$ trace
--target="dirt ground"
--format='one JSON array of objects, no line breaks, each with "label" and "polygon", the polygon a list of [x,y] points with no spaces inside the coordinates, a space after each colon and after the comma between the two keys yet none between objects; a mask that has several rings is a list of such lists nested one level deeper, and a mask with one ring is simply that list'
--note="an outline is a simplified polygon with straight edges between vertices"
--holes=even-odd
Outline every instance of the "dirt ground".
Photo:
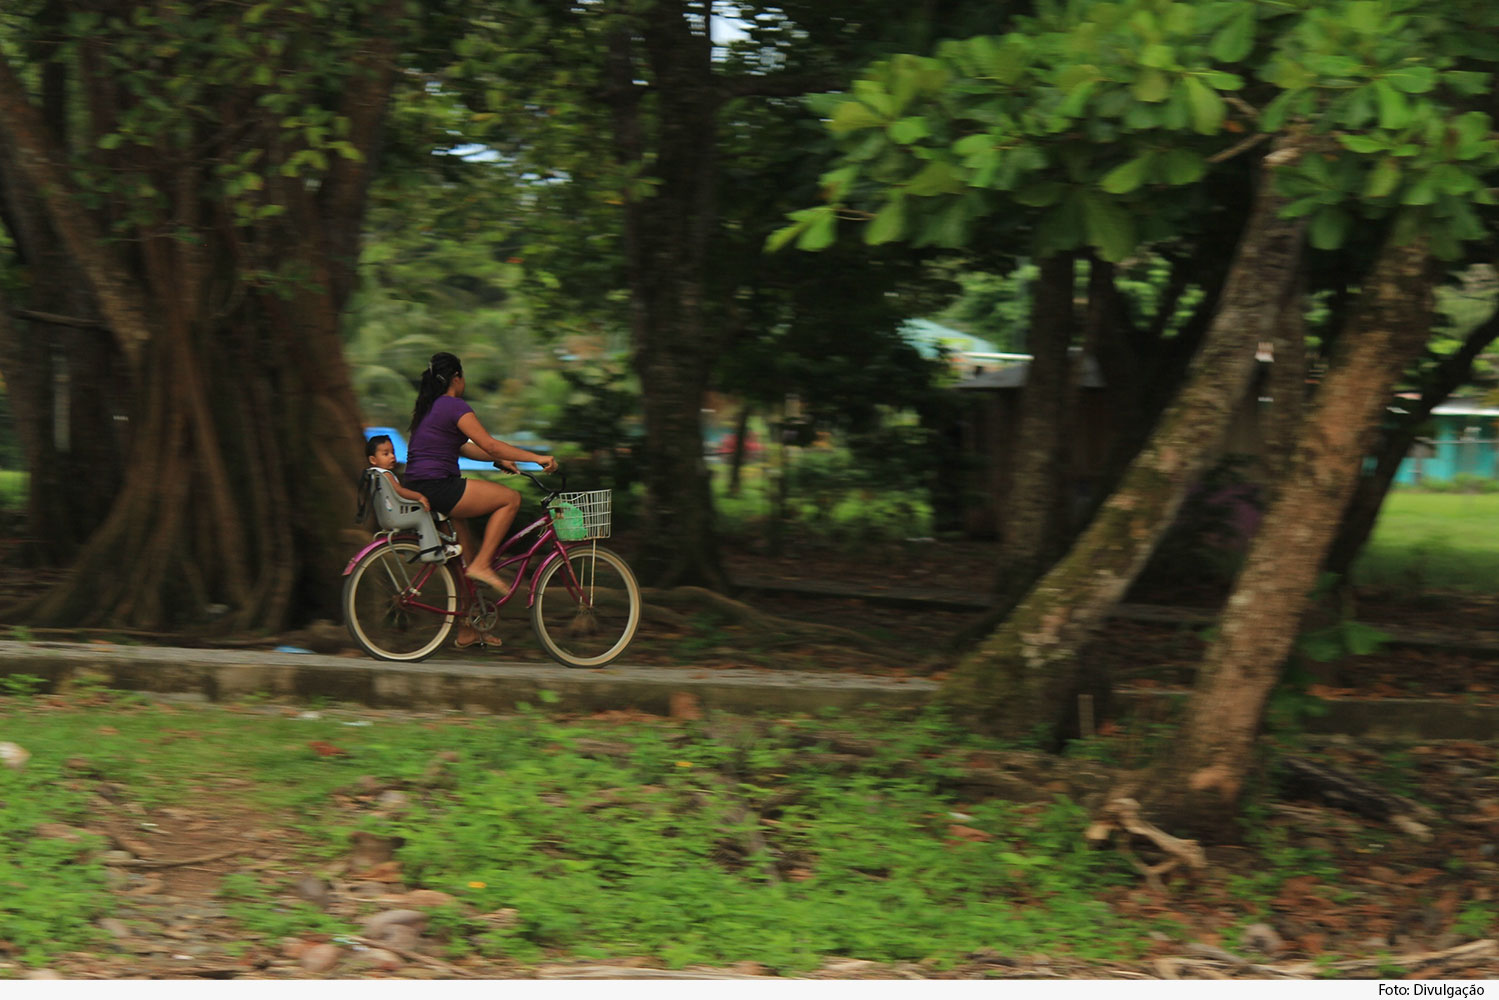
[{"label": "dirt ground", "polygon": [[[1107,891],[1099,897],[1123,918],[1170,917],[1190,928],[1190,941],[1164,934],[1140,961],[1086,967],[1059,956],[970,955],[949,970],[831,958],[812,978],[1486,978],[1499,975],[1499,927],[1499,746],[1449,741],[1396,749],[1331,737],[1308,748],[1322,761],[1416,803],[1411,815],[1374,817],[1290,788],[1261,797],[1253,845],[1208,845],[1206,869]],[[280,870],[302,845],[286,817],[248,813],[230,787],[217,787],[189,805],[148,811],[101,788],[91,825],[115,831],[115,846],[128,857],[188,859],[192,864],[121,866],[113,949],[58,960],[52,972],[68,978],[308,978],[307,951],[329,942],[315,937],[255,941],[226,916],[218,890],[226,874]],[[730,670],[748,665],[927,676],[943,668],[933,653],[983,617],[981,610],[745,589],[739,596],[762,614],[849,628],[881,639],[876,650],[832,641],[778,642],[750,627],[701,616],[694,629],[647,623],[631,658]],[[1499,689],[1499,653],[1461,649],[1461,639],[1495,640],[1499,603],[1486,595],[1358,595],[1357,617],[1383,627],[1439,632],[1459,646],[1393,645],[1337,667],[1324,686],[1361,695],[1419,695],[1488,701]],[[834,586],[896,598],[909,592],[956,601],[981,599],[990,579],[994,553],[982,546],[917,543],[856,554],[807,550],[779,559],[731,549],[726,568],[741,584]],[[1180,592],[1131,595],[1142,604],[1157,598],[1178,610],[1174,620],[1114,619],[1088,655],[1105,658],[1118,682],[1138,686],[1184,686],[1203,647],[1208,602]],[[387,962],[345,942],[346,961],[328,976],[363,978],[749,978],[769,974],[753,967],[666,971],[647,959],[528,967],[444,957],[435,948],[418,948]],[[321,905],[333,913],[362,907],[421,907],[424,888],[403,882],[398,867],[360,862],[351,857],[328,870]],[[541,657],[520,617],[509,619],[505,657]],[[1251,887],[1271,877],[1276,888],[1267,908],[1247,902]],[[350,825],[380,790],[355,790],[349,796]],[[130,830],[155,829],[150,855],[135,851]],[[1160,859],[1136,842],[1141,863]],[[297,641],[297,635],[239,642]]]}]

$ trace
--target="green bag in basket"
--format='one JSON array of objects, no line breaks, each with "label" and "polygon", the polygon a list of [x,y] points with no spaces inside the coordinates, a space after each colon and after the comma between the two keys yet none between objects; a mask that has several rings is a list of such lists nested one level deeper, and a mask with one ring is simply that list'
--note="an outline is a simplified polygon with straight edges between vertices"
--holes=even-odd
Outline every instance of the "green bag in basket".
[{"label": "green bag in basket", "polygon": [[560,539],[566,541],[582,540],[586,538],[586,528],[583,513],[575,504],[560,499],[549,510],[557,534]]}]

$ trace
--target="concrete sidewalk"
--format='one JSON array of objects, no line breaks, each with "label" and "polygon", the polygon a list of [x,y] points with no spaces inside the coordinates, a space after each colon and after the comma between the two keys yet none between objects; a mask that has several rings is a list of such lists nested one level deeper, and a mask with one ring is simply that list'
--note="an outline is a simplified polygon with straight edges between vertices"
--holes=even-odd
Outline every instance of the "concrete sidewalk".
[{"label": "concrete sidewalk", "polygon": [[[86,643],[0,641],[0,675],[33,675],[55,688],[86,678],[114,689],[191,696],[217,702],[259,696],[320,699],[394,709],[508,712],[525,703],[571,714],[630,709],[661,715],[673,714],[674,705],[737,713],[806,713],[829,710],[922,708],[934,695],[938,685],[925,679],[772,670],[647,667],[622,662],[600,670],[581,670],[531,662],[436,658],[417,664],[386,663],[365,658],[252,650],[197,649]],[[1373,740],[1499,739],[1499,706],[1435,699],[1346,699],[1321,699],[1322,714],[1302,720],[1306,732],[1346,735]],[[1118,714],[1167,718],[1184,696],[1178,692],[1116,690]]]}]

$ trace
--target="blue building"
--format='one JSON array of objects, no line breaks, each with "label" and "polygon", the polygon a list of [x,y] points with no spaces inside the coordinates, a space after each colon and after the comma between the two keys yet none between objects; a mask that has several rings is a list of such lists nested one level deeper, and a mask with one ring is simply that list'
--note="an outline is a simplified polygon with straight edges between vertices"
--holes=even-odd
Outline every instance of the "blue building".
[{"label": "blue building", "polygon": [[1478,406],[1466,403],[1446,403],[1434,409],[1431,416],[1432,434],[1414,446],[1399,468],[1394,482],[1403,485],[1418,485],[1424,482],[1451,481],[1459,477],[1475,477],[1485,479],[1499,479],[1499,408]]}]

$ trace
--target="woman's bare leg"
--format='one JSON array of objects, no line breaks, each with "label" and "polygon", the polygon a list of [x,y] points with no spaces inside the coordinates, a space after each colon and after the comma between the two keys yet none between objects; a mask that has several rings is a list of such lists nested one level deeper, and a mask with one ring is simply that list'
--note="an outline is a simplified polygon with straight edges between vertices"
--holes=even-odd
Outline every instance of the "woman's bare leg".
[{"label": "woman's bare leg", "polygon": [[[462,645],[471,645],[475,638],[475,630],[468,622],[467,617],[469,609],[469,590],[460,582],[458,590],[459,606],[458,635],[454,638]],[[466,520],[455,516],[450,518],[465,560],[474,552],[472,533]]]},{"label": "woman's bare leg", "polygon": [[465,531],[460,537],[468,564],[468,577],[505,592],[509,590],[493,572],[491,565],[500,544],[519,511],[521,496],[514,490],[496,483],[483,480],[468,480],[462,497],[451,512],[455,519],[491,515],[478,551],[473,551],[471,535]]}]

